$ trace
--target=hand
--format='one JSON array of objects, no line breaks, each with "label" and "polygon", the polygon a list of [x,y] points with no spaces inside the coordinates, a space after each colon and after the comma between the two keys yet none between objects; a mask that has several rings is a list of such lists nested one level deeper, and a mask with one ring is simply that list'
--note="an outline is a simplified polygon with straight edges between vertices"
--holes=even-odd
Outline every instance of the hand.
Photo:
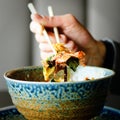
[{"label": "hand", "polygon": [[[36,40],[40,43],[40,47],[41,55],[42,59],[44,59],[50,55],[53,54],[51,49],[49,45],[44,37],[42,33],[43,29],[42,25],[43,26],[46,28],[50,37],[54,44],[55,42],[55,38],[53,33],[51,30],[51,28],[56,27],[58,27],[59,31],[59,33],[60,41],[64,43],[69,49],[76,52],[76,51],[81,50],[85,52],[86,54],[86,63],[87,65],[102,66],[106,52],[106,49],[104,44],[100,41],[95,40],[85,27],[79,22],[78,21],[74,16],[70,14],[65,14],[67,15],[49,17],[47,16],[43,17],[37,14],[35,14],[32,18],[33,21],[31,22],[30,27],[31,31],[35,33]],[[36,26],[38,27],[35,27]]]}]

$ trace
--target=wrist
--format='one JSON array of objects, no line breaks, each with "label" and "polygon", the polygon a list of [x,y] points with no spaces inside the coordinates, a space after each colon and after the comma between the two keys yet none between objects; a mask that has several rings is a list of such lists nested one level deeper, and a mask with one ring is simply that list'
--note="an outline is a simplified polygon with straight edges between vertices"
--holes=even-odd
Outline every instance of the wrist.
[{"label": "wrist", "polygon": [[103,66],[103,65],[105,58],[106,52],[106,48],[105,44],[101,41],[94,40],[94,44],[93,42],[92,47],[90,47],[90,48],[86,50],[86,61],[87,65],[98,66]]},{"label": "wrist", "polygon": [[97,44],[99,52],[100,55],[103,60],[103,63],[106,55],[106,48],[105,44],[101,41],[97,41]]}]

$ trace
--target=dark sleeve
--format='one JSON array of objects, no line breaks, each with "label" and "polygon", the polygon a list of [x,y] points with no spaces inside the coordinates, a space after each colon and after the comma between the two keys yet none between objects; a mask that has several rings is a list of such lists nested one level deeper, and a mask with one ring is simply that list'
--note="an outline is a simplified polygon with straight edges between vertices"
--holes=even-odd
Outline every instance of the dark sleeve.
[{"label": "dark sleeve", "polygon": [[111,81],[110,88],[110,92],[113,94],[120,95],[120,43],[117,42],[109,39],[104,39],[103,41],[106,47],[106,57],[104,62],[104,66],[103,67],[111,69],[115,71],[115,77],[114,75]]}]

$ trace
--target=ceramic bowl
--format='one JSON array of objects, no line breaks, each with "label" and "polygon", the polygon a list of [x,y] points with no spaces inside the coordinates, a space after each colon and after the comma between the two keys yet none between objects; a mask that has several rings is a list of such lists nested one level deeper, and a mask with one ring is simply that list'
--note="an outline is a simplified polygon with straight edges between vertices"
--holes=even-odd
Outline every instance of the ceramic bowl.
[{"label": "ceramic bowl", "polygon": [[82,73],[78,75],[81,80],[80,76],[88,77],[92,75],[92,77],[95,79],[93,80],[70,82],[63,82],[59,83],[53,82],[44,82],[44,80],[42,72],[42,67],[33,66],[29,66],[29,67],[20,68],[12,70],[10,70],[4,74],[4,77],[7,83],[8,89],[14,105],[15,105],[19,112],[24,115],[26,119],[31,120],[87,120],[95,116],[99,115],[104,105],[106,98],[110,80],[114,73],[112,70],[107,69],[103,68],[86,66],[81,72]]}]

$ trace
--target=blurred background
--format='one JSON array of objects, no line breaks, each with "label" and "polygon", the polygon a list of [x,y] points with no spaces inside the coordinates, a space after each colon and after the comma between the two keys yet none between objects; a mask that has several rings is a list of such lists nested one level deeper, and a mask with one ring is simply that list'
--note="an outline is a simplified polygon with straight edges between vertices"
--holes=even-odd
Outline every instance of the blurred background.
[{"label": "blurred background", "polygon": [[[5,106],[12,105],[12,102],[8,93],[6,83],[3,77],[4,72],[8,70],[13,68],[31,65],[41,65],[40,60],[40,53],[37,42],[35,41],[34,36],[30,31],[29,29],[30,17],[30,13],[27,7],[28,2],[33,2],[39,12],[40,13],[44,15],[48,15],[47,8],[48,5],[52,5],[54,10],[54,13],[57,15],[63,14],[70,13],[74,14],[81,23],[86,26],[91,33],[95,38],[99,40],[103,38],[108,37],[112,39],[120,42],[120,17],[119,13],[120,9],[120,0],[66,0],[15,0],[0,0],[0,108]],[[120,95],[109,95],[107,101],[106,100],[106,105],[114,107],[120,109]]]}]

